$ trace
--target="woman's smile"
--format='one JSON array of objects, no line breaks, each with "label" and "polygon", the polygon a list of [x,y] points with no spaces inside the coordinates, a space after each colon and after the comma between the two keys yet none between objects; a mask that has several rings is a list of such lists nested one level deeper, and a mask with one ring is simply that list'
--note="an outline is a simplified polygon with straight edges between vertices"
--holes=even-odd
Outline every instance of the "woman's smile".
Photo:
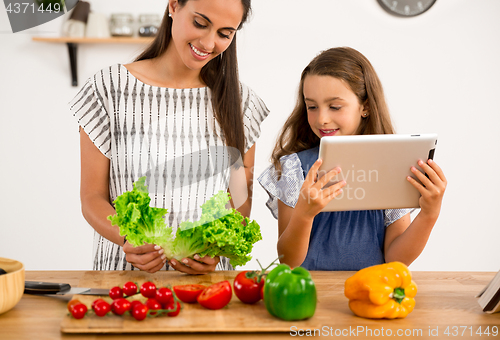
[{"label": "woman's smile", "polygon": [[193,45],[190,42],[189,44],[191,50],[196,59],[203,60],[204,60],[209,57],[211,53],[207,52],[205,52],[197,48]]}]

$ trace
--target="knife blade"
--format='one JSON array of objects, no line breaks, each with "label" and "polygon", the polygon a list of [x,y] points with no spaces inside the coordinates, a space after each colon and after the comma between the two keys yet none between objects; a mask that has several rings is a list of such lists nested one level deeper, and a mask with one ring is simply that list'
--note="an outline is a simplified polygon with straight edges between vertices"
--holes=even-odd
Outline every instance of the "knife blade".
[{"label": "knife blade", "polygon": [[76,294],[85,295],[109,295],[109,289],[88,288],[74,287],[66,283],[54,283],[50,282],[30,281],[25,281],[25,287],[24,292],[25,294],[44,295],[78,295]]}]

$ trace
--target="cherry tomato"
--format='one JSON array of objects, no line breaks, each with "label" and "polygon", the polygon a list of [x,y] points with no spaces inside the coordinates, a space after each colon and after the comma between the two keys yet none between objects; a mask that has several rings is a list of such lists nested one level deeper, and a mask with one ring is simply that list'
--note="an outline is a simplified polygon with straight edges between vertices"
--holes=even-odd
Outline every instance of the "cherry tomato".
[{"label": "cherry tomato", "polygon": [[175,309],[174,311],[170,312],[167,313],[168,316],[173,317],[177,316],[180,312],[181,308],[180,302],[173,299],[170,302],[162,307],[165,309],[167,309],[171,310]]},{"label": "cherry tomato", "polygon": [[132,301],[131,302],[131,306],[130,310],[133,311],[133,309],[137,306],[143,305],[144,304],[140,301],[138,300],[134,300]]},{"label": "cherry tomato", "polygon": [[[149,310],[157,310],[162,309],[162,304],[155,299],[150,298],[150,299],[147,300],[146,305],[147,306]],[[156,312],[154,312],[150,314],[155,316]]]},{"label": "cherry tomato", "polygon": [[69,301],[67,305],[67,308],[70,313],[72,312],[73,306],[74,306],[81,303],[80,300],[75,299],[70,301]]},{"label": "cherry tomato", "polygon": [[82,319],[85,315],[87,311],[87,307],[83,303],[79,303],[77,304],[76,304],[72,307],[71,312],[72,316],[76,319]]},{"label": "cherry tomato", "polygon": [[131,281],[124,283],[122,290],[123,288],[123,293],[127,296],[131,296],[137,294],[138,290],[138,289],[137,285],[133,282],[129,282]]},{"label": "cherry tomato", "polygon": [[261,293],[264,283],[264,278],[261,278],[260,282],[257,282],[257,277],[255,276],[252,277],[252,271],[243,271],[238,274],[234,280],[233,286],[235,294],[242,302],[247,304],[251,304],[255,303],[261,299]]},{"label": "cherry tomato", "polygon": [[206,308],[215,310],[220,309],[227,305],[230,301],[232,297],[232,293],[231,284],[226,280],[214,284],[205,289],[198,297],[197,300],[199,304]]},{"label": "cherry tomato", "polygon": [[116,299],[123,298],[123,291],[120,287],[116,286],[109,290],[109,297],[114,300]]},{"label": "cherry tomato", "polygon": [[207,288],[205,285],[197,284],[188,284],[186,285],[178,285],[173,287],[173,289],[177,297],[182,301],[186,303],[194,303],[197,301],[197,297],[203,292],[203,290]]},{"label": "cherry tomato", "polygon": [[127,311],[129,311],[131,307],[131,303],[127,300],[124,298],[120,298],[115,300],[114,300],[111,305],[111,308],[114,314],[118,315],[122,315]]},{"label": "cherry tomato", "polygon": [[261,298],[261,299],[265,301],[264,298],[264,285],[262,285],[260,294]]},{"label": "cherry tomato", "polygon": [[148,282],[143,283],[141,286],[140,291],[143,296],[147,298],[155,298],[156,296],[156,285],[153,283],[148,281]]},{"label": "cherry tomato", "polygon": [[102,317],[106,315],[107,313],[111,311],[111,305],[107,302],[101,299],[98,299],[93,305],[93,309],[96,315],[100,317]]},{"label": "cherry tomato", "polygon": [[143,320],[147,317],[148,311],[148,307],[145,305],[141,303],[140,305],[137,304],[132,311],[132,316],[137,320]]},{"label": "cherry tomato", "polygon": [[157,290],[155,299],[160,303],[163,304],[161,305],[167,304],[173,299],[173,295],[172,291],[169,288],[163,287]]},{"label": "cherry tomato", "polygon": [[101,298],[99,298],[93,301],[91,306],[92,310],[95,310],[95,306],[98,302],[102,301],[106,301]]}]

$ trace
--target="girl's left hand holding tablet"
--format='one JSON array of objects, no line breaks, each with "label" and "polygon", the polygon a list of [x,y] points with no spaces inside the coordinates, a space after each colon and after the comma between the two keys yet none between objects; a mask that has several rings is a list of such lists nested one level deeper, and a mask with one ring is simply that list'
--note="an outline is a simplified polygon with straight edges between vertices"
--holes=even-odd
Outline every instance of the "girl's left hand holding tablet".
[{"label": "girl's left hand holding tablet", "polygon": [[441,168],[431,158],[426,163],[421,160],[418,161],[418,165],[423,169],[424,173],[423,173],[415,167],[411,167],[411,171],[421,183],[420,183],[408,175],[407,180],[420,192],[421,196],[419,202],[421,209],[420,214],[425,214],[428,218],[437,219],[439,215],[443,196],[447,185],[447,181]]},{"label": "girl's left hand holding tablet", "polygon": [[216,267],[220,260],[219,256],[212,257],[208,256],[208,255],[202,258],[198,255],[194,255],[194,260],[189,258],[185,258],[180,261],[173,259],[169,261],[169,265],[176,270],[189,274],[206,274],[215,271]]}]

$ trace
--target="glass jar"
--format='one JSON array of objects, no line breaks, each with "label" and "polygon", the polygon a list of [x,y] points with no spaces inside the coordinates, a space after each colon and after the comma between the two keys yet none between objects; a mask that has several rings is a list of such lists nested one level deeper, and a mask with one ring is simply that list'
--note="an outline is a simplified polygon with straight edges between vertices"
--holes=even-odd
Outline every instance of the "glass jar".
[{"label": "glass jar", "polygon": [[138,32],[139,36],[144,37],[151,37],[156,36],[157,33],[160,25],[161,20],[159,15],[155,14],[141,14],[139,17],[139,30]]},{"label": "glass jar", "polygon": [[110,34],[113,36],[117,36],[128,37],[133,36],[134,29],[133,28],[134,20],[132,14],[121,13],[123,14],[112,14],[110,21]]}]

